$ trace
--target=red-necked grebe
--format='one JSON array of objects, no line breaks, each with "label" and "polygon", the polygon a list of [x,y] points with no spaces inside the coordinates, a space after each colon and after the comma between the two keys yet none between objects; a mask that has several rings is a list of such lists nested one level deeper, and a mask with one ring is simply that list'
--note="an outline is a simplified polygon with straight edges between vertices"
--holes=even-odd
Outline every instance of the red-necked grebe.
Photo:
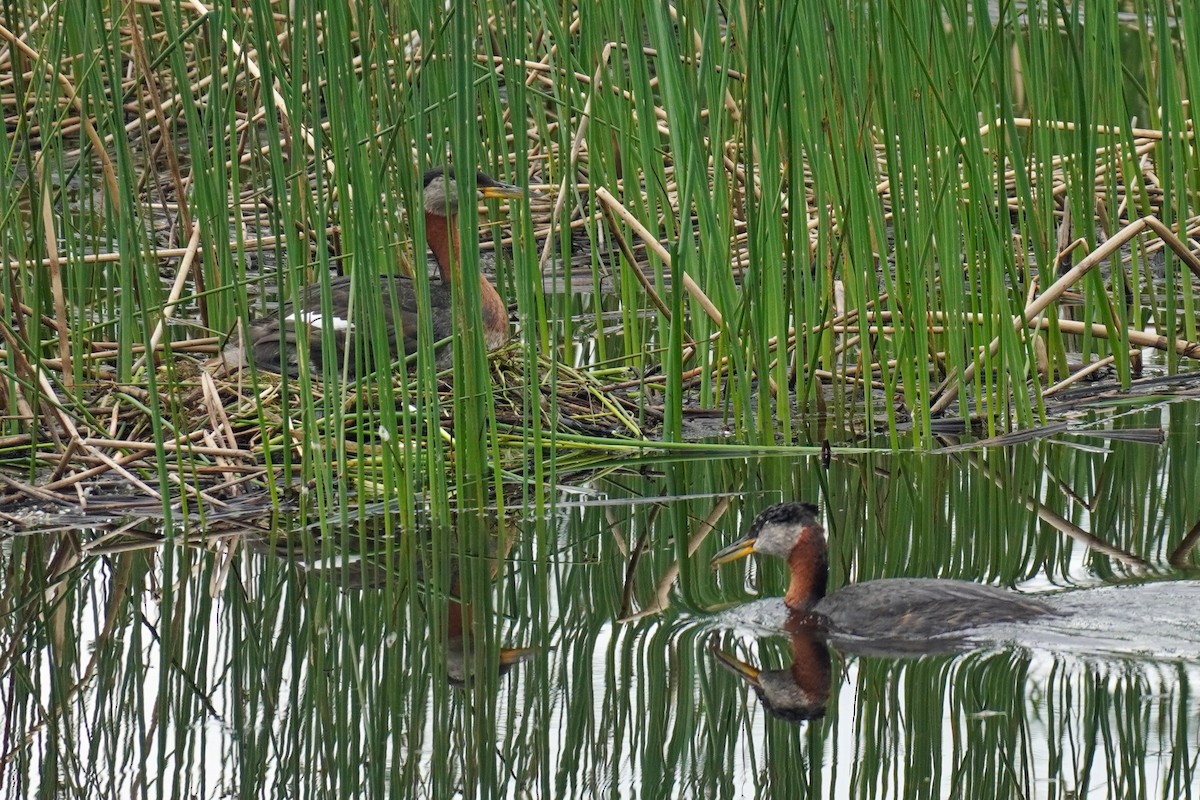
[{"label": "red-necked grebe", "polygon": [[[250,322],[245,336],[233,335],[223,354],[226,364],[233,368],[244,366],[252,360],[257,367],[296,376],[299,372],[297,336],[305,337],[309,361],[314,372],[320,373],[324,357],[322,328],[333,327],[337,363],[339,367],[350,335],[351,278],[347,276],[329,280],[332,318],[321,318],[321,285],[313,285],[303,290],[298,306],[285,304],[276,315]],[[432,318],[426,323],[431,329],[434,342],[449,337],[454,329],[451,283],[461,264],[456,226],[458,210],[457,187],[453,171],[440,168],[428,170],[423,177],[426,240],[436,259],[441,281],[429,284]],[[380,278],[385,325],[393,358],[416,352],[419,328],[417,291],[411,278],[387,274]],[[510,336],[507,308],[492,283],[480,275],[481,319],[487,349],[500,348]],[[475,174],[480,199],[519,199],[525,196],[523,188],[499,182],[481,172]],[[438,356],[439,367],[450,364],[448,347]],[[425,258],[413,258],[416,268],[423,268]]]},{"label": "red-necked grebe", "polygon": [[990,624],[1019,621],[1055,612],[1046,603],[1000,588],[958,580],[936,579],[885,579],[852,584],[826,597],[828,569],[826,540],[814,505],[794,502],[775,505],[758,514],[746,536],[718,552],[711,561],[714,567],[757,553],[786,559],[792,578],[783,602],[793,611],[815,615],[830,632],[877,640],[932,638]]}]

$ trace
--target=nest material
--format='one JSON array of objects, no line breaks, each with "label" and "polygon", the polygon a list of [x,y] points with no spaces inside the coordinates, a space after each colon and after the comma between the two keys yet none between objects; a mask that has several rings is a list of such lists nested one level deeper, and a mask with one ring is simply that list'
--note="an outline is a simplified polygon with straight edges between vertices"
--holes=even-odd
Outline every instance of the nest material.
[{"label": "nest material", "polygon": [[[363,490],[386,495],[381,469],[389,455],[402,458],[401,448],[428,446],[420,437],[402,441],[383,426],[377,379],[337,387],[307,384],[266,372],[228,374],[182,358],[158,372],[154,397],[148,389],[101,380],[89,388],[87,422],[72,421],[64,413],[44,415],[35,446],[37,462],[45,469],[34,484],[0,473],[0,501],[30,500],[86,506],[88,495],[101,487],[105,495],[117,490],[114,481],[150,502],[161,502],[162,494],[185,494],[217,507],[249,486],[260,487],[270,477],[283,486],[293,486],[293,475],[284,474],[283,463],[302,464],[304,442],[319,447],[337,475],[357,481]],[[503,469],[521,470],[539,455],[529,450],[536,404],[544,441],[554,441],[560,453],[612,439],[614,446],[645,441],[638,404],[627,392],[610,389],[590,375],[543,357],[527,368],[518,345],[512,344],[488,356],[493,390],[496,447]],[[447,374],[438,384],[437,416],[434,426],[409,417],[410,431],[437,432],[452,459],[454,451],[453,387]],[[27,463],[33,435],[0,440],[0,463]],[[413,379],[403,370],[391,373],[398,418],[406,417],[400,399],[417,395]],[[341,412],[305,422],[298,392],[312,390],[306,404],[318,414],[335,402]],[[155,429],[162,429],[162,466],[171,485],[161,486]],[[335,453],[346,452],[346,463],[337,464]],[[300,432],[305,424],[316,428],[306,436]]]}]

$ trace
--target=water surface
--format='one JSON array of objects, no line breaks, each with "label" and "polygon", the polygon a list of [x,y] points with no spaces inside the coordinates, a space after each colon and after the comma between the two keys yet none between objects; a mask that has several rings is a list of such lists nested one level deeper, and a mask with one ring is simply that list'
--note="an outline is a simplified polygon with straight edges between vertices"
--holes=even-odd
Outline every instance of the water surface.
[{"label": "water surface", "polygon": [[[367,509],[370,519],[334,524],[307,509],[253,520],[148,521],[12,526],[1,545],[5,745],[0,767],[6,797],[36,796],[41,789],[88,796],[301,797],[627,797],[1186,796],[1197,779],[1200,588],[1192,547],[1200,511],[1195,482],[1200,404],[1177,402],[1134,409],[1100,409],[1074,420],[1072,433],[1008,448],[954,450],[941,454],[835,452],[827,469],[818,457],[657,459],[630,463],[559,491],[544,510],[513,503],[503,524],[487,511],[402,529],[384,503]],[[792,636],[761,613],[787,585],[783,565],[752,559],[712,571],[707,560],[764,507],[787,498],[818,502],[830,540],[831,586],[883,577],[954,577],[1039,593],[1064,613],[1051,619],[978,631],[957,650],[900,657],[866,655]],[[805,723],[780,719],[716,653],[757,669],[812,676],[806,667],[827,662],[828,679]],[[1162,445],[1120,434],[1162,429]]]}]

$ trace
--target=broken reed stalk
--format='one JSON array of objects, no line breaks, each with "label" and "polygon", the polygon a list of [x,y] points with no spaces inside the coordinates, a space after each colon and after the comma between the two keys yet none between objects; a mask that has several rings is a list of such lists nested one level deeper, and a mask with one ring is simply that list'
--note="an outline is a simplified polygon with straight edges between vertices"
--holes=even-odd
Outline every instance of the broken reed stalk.
[{"label": "broken reed stalk", "polygon": [[[192,267],[199,245],[201,233],[201,227],[197,221],[192,226],[192,232],[184,256],[179,265],[176,276],[160,318],[151,336],[149,347],[152,351],[157,349],[164,333],[166,324],[170,320],[181,297]],[[136,376],[146,363],[146,357],[144,352],[135,363],[132,371]]]},{"label": "broken reed stalk", "polygon": [[[1115,357],[1110,355],[1089,364],[1074,372],[1058,383],[1041,392],[1043,397],[1052,396],[1064,390],[1075,383],[1084,379],[1115,363]],[[1133,350],[1130,354],[1132,358],[1141,351]]]},{"label": "broken reed stalk", "polygon": [[[1122,246],[1147,229],[1151,229],[1166,241],[1193,273],[1200,279],[1200,261],[1172,231],[1154,217],[1144,217],[1130,223],[1106,242],[1083,259],[1024,309],[1021,315],[1013,317],[1013,330],[1019,330],[1029,325],[1034,318],[1059,299],[1065,291],[1076,283],[1092,269],[1118,251]],[[953,372],[945,380],[944,390],[930,408],[932,414],[944,412],[957,396],[959,382]],[[962,378],[963,382],[969,381],[982,363],[984,355],[980,355],[967,367]],[[987,357],[994,356],[999,350],[1000,338],[996,336],[988,346]],[[1200,350],[1193,350],[1194,346],[1189,344],[1185,355],[1200,356]]]},{"label": "broken reed stalk", "polygon": [[49,270],[51,290],[55,312],[54,326],[57,332],[60,358],[64,365],[63,376],[64,385],[68,392],[74,389],[73,371],[71,367],[70,332],[68,325],[68,316],[62,277],[61,262],[57,245],[58,231],[52,206],[53,190],[46,178],[39,158],[36,174],[41,185],[43,227]]},{"label": "broken reed stalk", "polygon": [[[657,238],[619,201],[604,187],[598,187],[595,191],[596,196],[610,208],[625,224],[629,225],[662,262],[665,266],[670,266],[672,262],[670,254]],[[686,272],[682,277],[684,287],[692,298],[719,329],[724,326],[722,315],[703,290]]]}]

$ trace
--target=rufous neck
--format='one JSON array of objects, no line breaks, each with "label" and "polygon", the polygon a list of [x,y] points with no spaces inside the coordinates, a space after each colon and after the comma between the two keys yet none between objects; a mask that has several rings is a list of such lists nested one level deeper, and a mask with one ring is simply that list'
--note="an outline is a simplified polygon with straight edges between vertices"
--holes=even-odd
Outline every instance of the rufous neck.
[{"label": "rufous neck", "polygon": [[[426,212],[425,217],[427,243],[434,254],[442,281],[449,284],[455,275],[461,275],[462,263],[455,216],[448,217]],[[507,308],[495,288],[487,279],[481,271],[479,277],[480,292],[485,342],[489,350],[498,348],[506,342],[509,336]]]},{"label": "rufous neck", "polygon": [[819,527],[806,528],[789,554],[788,563],[791,579],[784,603],[790,608],[799,611],[809,611],[825,595],[828,573],[827,553],[824,537]]},{"label": "rufous neck", "polygon": [[446,282],[451,281],[451,270],[461,268],[461,253],[458,242],[455,218],[427,212],[425,214],[425,228],[427,244],[434,254],[441,279]]}]

